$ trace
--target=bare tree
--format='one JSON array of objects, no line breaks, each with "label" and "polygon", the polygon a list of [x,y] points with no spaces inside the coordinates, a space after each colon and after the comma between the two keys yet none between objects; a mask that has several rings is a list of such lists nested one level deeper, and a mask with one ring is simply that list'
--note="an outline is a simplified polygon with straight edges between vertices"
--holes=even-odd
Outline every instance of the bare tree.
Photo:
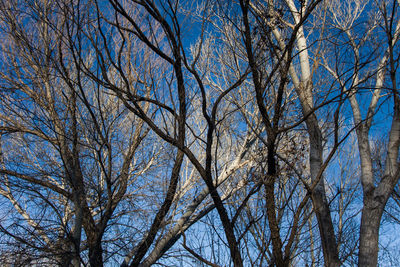
[{"label": "bare tree", "polygon": [[[193,56],[193,60],[189,61],[184,47],[179,16],[180,4],[176,2],[161,3],[157,4],[150,1],[138,1],[130,5],[121,3],[117,1],[110,1],[111,6],[117,14],[111,17],[104,13],[98,13],[99,23],[113,26],[120,34],[121,42],[117,44],[117,53],[112,53],[107,49],[114,40],[107,39],[101,27],[97,29],[103,45],[98,46],[92,37],[92,43],[99,52],[100,61],[102,69],[101,78],[96,78],[113,91],[122,99],[129,110],[145,121],[153,131],[165,141],[177,147],[179,153],[184,153],[194,166],[206,185],[221,220],[232,258],[235,266],[242,266],[243,264],[233,225],[217,189],[216,177],[212,174],[219,172],[213,166],[218,166],[218,162],[214,155],[217,143],[216,134],[218,123],[219,107],[224,97],[241,84],[248,73],[243,71],[237,79],[228,84],[219,92],[211,90],[203,81],[196,65],[203,48],[201,41]],[[129,45],[132,39],[146,47],[142,53],[149,53],[159,61],[160,66],[169,69],[168,73],[173,74],[172,78],[160,76],[163,85],[154,84],[155,78],[146,76],[141,69],[134,72],[121,68],[125,63],[125,59],[113,55],[130,55],[133,47]],[[200,106],[205,127],[197,134],[191,127],[191,122],[188,117],[191,109]],[[159,109],[159,116],[163,116],[164,126],[157,125],[151,115],[145,112],[139,102],[147,102]],[[140,262],[151,244],[154,238],[147,240],[148,247],[138,249],[130,266],[137,266]],[[144,86],[151,90],[150,95],[146,97],[132,86],[136,85]],[[123,84],[116,84],[109,76],[110,69],[118,73]],[[137,20],[138,17],[151,17],[151,23],[144,23]],[[189,83],[196,87],[197,95],[187,89]],[[196,146],[187,143],[191,135],[196,139]],[[189,99],[199,102],[199,106],[192,106]],[[194,148],[202,151],[204,156],[198,157],[202,153],[194,152]],[[154,72],[150,67],[145,73]],[[158,229],[156,221],[152,225]],[[211,98],[211,92],[217,95]]]},{"label": "bare tree", "polygon": [[[351,6],[337,8],[339,3],[335,2],[330,6],[334,25],[340,30],[347,39],[352,52],[353,66],[349,67],[349,72],[344,75],[340,70],[327,67],[329,71],[337,80],[340,86],[347,92],[353,115],[353,120],[356,128],[361,168],[361,182],[363,190],[363,204],[360,233],[359,260],[359,266],[376,266],[378,257],[378,245],[380,222],[386,203],[399,179],[398,151],[399,147],[399,109],[396,80],[398,59],[395,55],[400,32],[400,25],[397,13],[399,1],[385,1],[381,3],[370,3],[374,8],[370,22],[366,24],[364,29],[358,27],[357,22],[366,16],[368,2],[354,1]],[[371,136],[370,132],[374,122],[381,116],[379,109],[379,103],[384,96],[385,90],[391,98],[393,112],[390,116],[392,121],[387,134],[388,138],[384,165],[379,180],[375,179],[373,169],[373,160],[371,152]],[[370,91],[371,95],[368,105],[360,105],[358,97],[366,86],[372,88]],[[379,43],[377,48],[369,40],[373,35],[386,39],[385,43]],[[376,52],[365,56],[364,50],[372,49]],[[338,59],[338,64],[342,63]]]},{"label": "bare tree", "polygon": [[[2,223],[2,231],[13,238],[16,242],[37,252],[37,256],[49,264],[56,262],[63,266],[80,266],[87,258],[91,266],[103,266],[106,242],[103,238],[111,233],[110,228],[116,218],[123,216],[125,212],[117,208],[120,202],[135,195],[131,190],[137,186],[137,179],[150,166],[152,155],[139,148],[148,132],[140,119],[124,111],[123,103],[114,96],[103,94],[99,86],[90,81],[83,73],[81,59],[76,60],[77,53],[83,53],[74,46],[81,47],[76,27],[83,26],[74,22],[85,17],[85,10],[81,10],[81,17],[73,17],[73,12],[66,4],[45,2],[37,3],[24,2],[18,4],[7,1],[1,3],[1,19],[5,41],[2,45],[3,62],[1,72],[1,92],[2,96],[1,113],[2,152],[1,165],[2,182],[1,195],[9,200],[15,220],[9,219]],[[88,54],[85,58],[87,64],[94,64]],[[76,40],[64,38],[77,34]]]},{"label": "bare tree", "polygon": [[[281,116],[284,92],[289,84],[296,90],[303,116],[300,122],[304,120],[309,137],[309,158],[311,183],[304,184],[311,195],[320,233],[325,262],[326,266],[340,266],[335,234],[325,190],[325,182],[323,176],[324,170],[341,142],[338,135],[338,116],[333,117],[334,133],[333,147],[324,161],[323,150],[323,135],[317,117],[314,93],[316,84],[313,80],[313,67],[309,62],[309,47],[305,33],[304,26],[320,1],[303,2],[299,8],[293,1],[262,2],[258,1],[241,1],[241,8],[243,12],[243,20],[245,31],[243,37],[252,72],[258,107],[268,134],[268,139],[267,143],[269,159],[268,163],[270,176],[276,177],[274,153],[274,144],[278,135],[283,130],[279,126]],[[273,233],[274,256],[278,266],[284,266],[288,264],[290,245],[290,241],[284,250],[286,255],[282,255],[282,242],[279,237],[279,229],[276,222],[276,214],[269,214],[269,224]],[[273,114],[265,108],[265,97],[271,94],[267,90],[273,80],[274,75],[279,75],[279,85],[275,96],[276,102]],[[270,73],[265,73],[264,68],[265,60],[259,58],[263,48],[277,62],[272,64]],[[259,37],[255,39],[252,35],[254,30]],[[250,25],[249,13],[254,16]],[[332,100],[327,99],[320,105],[324,105]],[[290,126],[284,125],[289,129],[295,127],[296,123]],[[272,205],[268,210],[272,213],[275,209]],[[268,195],[272,196],[274,191],[272,187]],[[339,101],[336,114],[341,106]],[[269,199],[267,203],[273,203],[273,199]],[[288,10],[287,18],[284,10]],[[304,201],[300,209],[306,205]],[[253,41],[259,42],[253,45]]]},{"label": "bare tree", "polygon": [[[399,25],[397,0],[380,3],[371,1],[276,0],[266,1],[204,1],[193,3],[175,0],[165,1],[4,1],[0,3],[1,62],[0,67],[0,144],[1,204],[7,212],[0,213],[0,241],[9,246],[0,248],[2,253],[14,252],[16,264],[36,264],[66,266],[118,264],[125,266],[175,265],[186,260],[188,265],[233,266],[261,265],[278,266],[313,265],[336,266],[358,262],[359,266],[376,266],[378,259],[379,229],[386,204],[398,183],[399,115],[397,83]],[[374,151],[373,140],[382,139],[385,128],[387,140]],[[392,121],[375,126],[384,116]],[[361,157],[360,173],[354,156]],[[361,225],[356,224],[361,211]],[[357,138],[358,150],[353,148]]]}]

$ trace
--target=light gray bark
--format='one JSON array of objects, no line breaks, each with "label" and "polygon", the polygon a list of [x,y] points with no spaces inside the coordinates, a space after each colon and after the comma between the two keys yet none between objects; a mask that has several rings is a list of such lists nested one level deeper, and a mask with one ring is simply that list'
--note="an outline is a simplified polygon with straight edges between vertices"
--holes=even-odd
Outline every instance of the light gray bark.
[{"label": "light gray bark", "polygon": [[[285,0],[287,6],[291,13],[298,28],[296,34],[295,40],[297,47],[300,69],[300,73],[297,72],[292,64],[289,67],[288,71],[300,101],[308,132],[310,145],[309,158],[311,173],[311,181],[316,184],[312,192],[312,200],[318,223],[321,239],[324,257],[325,266],[340,266],[339,256],[329,205],[327,201],[325,189],[324,178],[321,172],[323,164],[323,155],[322,134],[314,108],[313,84],[311,67],[309,61],[308,46],[303,27],[302,14],[305,14],[307,10],[307,5],[303,5],[299,11],[292,0]],[[280,30],[276,26],[271,26],[271,30],[282,51],[286,50],[287,44],[281,34]],[[257,8],[257,6],[251,3],[251,6],[261,18],[265,14]],[[290,61],[292,55],[287,55],[286,60]],[[268,23],[268,19],[264,18],[265,22]]]},{"label": "light gray bark", "polygon": [[377,266],[378,253],[379,249],[378,247],[380,223],[383,211],[384,205],[377,201],[371,200],[368,197],[364,202],[364,206],[362,214],[360,232],[359,259],[358,266]]},{"label": "light gray bark", "polygon": [[361,160],[361,169],[362,173],[361,180],[363,188],[363,205],[360,232],[359,259],[358,266],[377,266],[380,223],[385,206],[395,186],[399,179],[399,173],[400,167],[397,161],[400,142],[400,117],[397,105],[395,112],[389,136],[389,140],[384,173],[379,182],[375,187],[374,182],[374,178],[372,170],[372,161],[368,136],[362,124],[357,132],[358,136],[360,158]]},{"label": "light gray bark", "polygon": [[[354,121],[356,129],[361,166],[361,182],[363,190],[363,205],[360,230],[359,261],[357,266],[377,266],[380,223],[385,206],[399,179],[399,173],[400,167],[398,161],[400,142],[400,105],[397,93],[396,71],[394,67],[393,50],[393,46],[398,42],[400,31],[400,22],[397,22],[394,33],[389,35],[387,52],[381,57],[377,70],[375,86],[369,106],[366,118],[362,118],[362,112],[355,94],[357,88],[351,88],[349,95],[349,100],[352,108]],[[377,180],[373,172],[373,162],[369,134],[373,119],[376,113],[377,103],[381,95],[384,83],[386,69],[389,69],[393,93],[393,116],[390,130],[388,134],[389,138],[387,148],[383,176]],[[356,62],[359,62],[358,46],[352,45],[355,52]],[[389,18],[384,12],[384,20],[393,20],[393,17]],[[355,74],[356,86],[359,79],[357,71]],[[385,11],[385,3],[381,6]],[[348,33],[349,38],[352,38],[350,33]]]}]

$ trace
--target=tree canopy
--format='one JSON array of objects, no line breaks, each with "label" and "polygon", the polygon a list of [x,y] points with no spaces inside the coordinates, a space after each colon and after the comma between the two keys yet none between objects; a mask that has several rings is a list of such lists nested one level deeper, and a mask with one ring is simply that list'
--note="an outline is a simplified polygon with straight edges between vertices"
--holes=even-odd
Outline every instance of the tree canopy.
[{"label": "tree canopy", "polygon": [[357,266],[399,265],[398,252],[399,239],[392,233],[400,226],[399,159],[400,135],[400,100],[398,92],[399,42],[400,33],[399,0],[283,0],[193,1],[163,0],[102,1],[0,0],[0,262],[2,266],[236,266]]}]

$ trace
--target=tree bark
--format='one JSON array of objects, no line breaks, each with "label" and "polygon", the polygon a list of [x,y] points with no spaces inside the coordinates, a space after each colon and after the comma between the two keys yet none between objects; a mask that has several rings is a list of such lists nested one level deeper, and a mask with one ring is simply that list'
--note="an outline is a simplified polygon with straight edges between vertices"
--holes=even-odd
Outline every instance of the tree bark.
[{"label": "tree bark", "polygon": [[362,213],[360,233],[360,240],[358,262],[358,266],[369,267],[377,267],[378,251],[378,247],[379,233],[380,223],[383,212],[383,208],[382,204],[377,201],[368,199],[364,201],[364,207]]},{"label": "tree bark", "polygon": [[268,166],[268,170],[266,179],[265,184],[266,202],[268,223],[270,228],[271,234],[271,238],[273,246],[273,260],[278,267],[284,267],[288,266],[288,262],[284,258],[282,251],[282,241],[280,235],[280,231],[279,226],[276,215],[275,190],[276,174],[277,176],[276,170],[275,149],[273,144],[270,144],[268,148],[268,160],[267,158]]},{"label": "tree bark", "polygon": [[90,266],[95,267],[103,267],[103,259],[102,254],[103,256],[103,251],[101,243],[101,241],[96,243],[89,247],[89,260]]},{"label": "tree bark", "polygon": [[310,169],[312,182],[319,178],[319,180],[311,195],[320,234],[324,259],[324,266],[335,267],[340,265],[336,240],[329,206],[326,198],[325,189],[325,185],[323,177],[317,177],[322,166],[323,156],[322,135],[318,125],[314,113],[306,122],[310,138]]}]

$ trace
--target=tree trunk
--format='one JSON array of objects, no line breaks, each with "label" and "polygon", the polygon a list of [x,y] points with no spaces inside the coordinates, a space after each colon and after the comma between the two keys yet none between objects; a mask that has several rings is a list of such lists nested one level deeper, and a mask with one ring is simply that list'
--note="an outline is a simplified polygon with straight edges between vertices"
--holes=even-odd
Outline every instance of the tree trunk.
[{"label": "tree trunk", "polygon": [[382,216],[383,210],[376,201],[371,201],[365,201],[364,204],[365,205],[362,211],[361,227],[360,232],[360,240],[359,251],[358,266],[363,267],[377,267],[378,249],[379,231],[381,218]]},{"label": "tree trunk", "polygon": [[326,198],[324,181],[324,177],[318,177],[323,161],[323,156],[322,136],[315,114],[313,114],[308,118],[306,122],[309,134],[310,146],[310,169],[312,182],[318,179],[319,180],[311,195],[314,209],[317,218],[324,258],[324,266],[329,267],[333,267],[340,266],[339,255],[329,206]]},{"label": "tree trunk", "polygon": [[332,220],[329,207],[326,199],[324,194],[322,194],[319,190],[315,190],[312,194],[312,199],[318,224],[321,240],[322,247],[324,258],[324,266],[330,267],[336,266],[340,266],[340,262],[338,258],[338,252],[336,244],[336,239],[334,233],[334,229],[332,224]]},{"label": "tree trunk", "polygon": [[89,247],[89,262],[91,267],[102,267],[103,265],[103,260],[102,256],[103,252],[101,244],[101,242],[96,242],[96,243]]},{"label": "tree trunk", "polygon": [[280,230],[276,215],[275,190],[275,186],[277,171],[276,173],[275,149],[274,145],[275,141],[275,137],[270,137],[268,149],[268,159],[267,157],[268,169],[267,176],[264,181],[266,197],[266,203],[268,223],[270,228],[273,251],[273,261],[277,267],[288,267],[288,262],[284,258],[282,251],[282,241],[280,235]]}]

